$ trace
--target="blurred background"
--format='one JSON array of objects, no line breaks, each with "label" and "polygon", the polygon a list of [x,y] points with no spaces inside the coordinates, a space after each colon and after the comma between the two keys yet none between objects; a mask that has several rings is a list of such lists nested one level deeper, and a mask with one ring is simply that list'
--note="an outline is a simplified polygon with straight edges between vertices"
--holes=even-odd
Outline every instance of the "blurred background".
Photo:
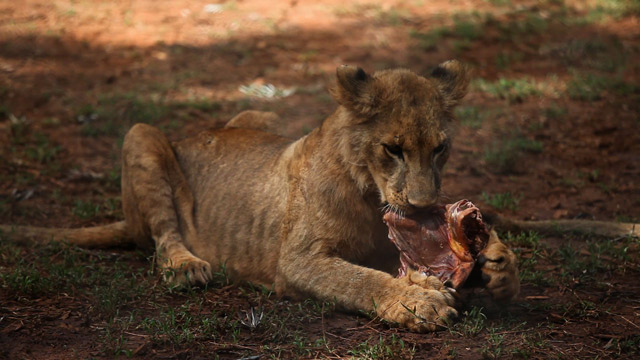
[{"label": "blurred background", "polygon": [[[453,154],[446,168],[443,185],[448,200],[467,198],[480,205],[519,219],[589,219],[640,222],[640,2],[636,0],[504,0],[274,1],[242,0],[214,3],[207,1],[89,1],[23,0],[0,2],[0,223],[52,226],[88,226],[122,219],[120,192],[120,151],[124,134],[134,123],[143,122],[160,127],[174,140],[197,133],[202,128],[221,126],[242,109],[271,110],[283,117],[282,131],[295,138],[306,134],[334,111],[337,105],[326,90],[332,85],[337,65],[355,64],[369,71],[400,67],[425,75],[440,62],[456,58],[473,68],[471,91],[456,111],[459,121]],[[524,242],[523,262],[538,247]],[[556,239],[552,244],[562,244],[568,239]],[[601,339],[595,339],[595,348],[601,348]],[[622,258],[614,258],[613,264],[622,264]],[[542,289],[530,286],[532,295]],[[638,324],[637,302],[634,322]]]},{"label": "blurred background", "polygon": [[636,180],[640,173],[638,62],[640,27],[638,21],[640,6],[637,1],[510,1],[506,0],[452,1],[231,1],[217,4],[201,1],[30,1],[0,3],[0,126],[2,166],[0,219],[7,222],[86,224],[84,217],[96,221],[105,216],[118,217],[119,155],[123,134],[136,122],[154,123],[175,139],[196,133],[199,129],[221,125],[244,109],[275,110],[284,120],[282,131],[294,137],[305,135],[337,107],[327,92],[337,65],[353,63],[369,71],[401,67],[426,75],[438,63],[455,57],[473,67],[472,90],[457,112],[460,122],[455,152],[446,172],[445,191],[453,200],[462,197],[512,212],[523,218],[560,218],[639,219],[640,191]]}]

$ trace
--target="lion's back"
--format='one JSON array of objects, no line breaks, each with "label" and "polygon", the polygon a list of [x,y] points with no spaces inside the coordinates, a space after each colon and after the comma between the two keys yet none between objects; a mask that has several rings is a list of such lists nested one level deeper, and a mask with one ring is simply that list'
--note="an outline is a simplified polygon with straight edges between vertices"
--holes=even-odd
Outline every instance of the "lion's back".
[{"label": "lion's back", "polygon": [[259,283],[273,283],[278,256],[280,228],[286,207],[288,187],[285,150],[293,141],[270,133],[247,129],[225,128],[204,131],[193,137],[174,144],[176,155],[193,193],[195,205],[194,218],[199,238],[189,245],[195,255],[213,264],[224,265],[233,275]]}]

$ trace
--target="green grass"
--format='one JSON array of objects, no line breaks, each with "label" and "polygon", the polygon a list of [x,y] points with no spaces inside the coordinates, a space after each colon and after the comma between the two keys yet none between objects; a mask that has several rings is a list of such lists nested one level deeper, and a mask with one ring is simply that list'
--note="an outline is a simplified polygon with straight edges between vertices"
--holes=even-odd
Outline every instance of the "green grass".
[{"label": "green grass", "polygon": [[522,194],[515,196],[509,192],[492,194],[491,195],[483,191],[482,197],[485,202],[494,208],[498,210],[502,210],[506,209],[514,211],[518,209],[518,206],[522,198]]},{"label": "green grass", "polygon": [[606,92],[617,95],[626,96],[640,92],[640,87],[634,84],[629,83],[615,77],[598,75],[593,73],[582,73],[574,71],[571,79],[567,84],[567,93],[571,99],[583,101],[593,101],[601,99]]},{"label": "green grass", "polygon": [[171,344],[175,345],[190,344],[197,340],[202,341],[209,339],[214,339],[216,334],[224,327],[227,326],[234,328],[239,326],[239,322],[234,322],[230,323],[228,319],[221,317],[214,311],[209,314],[202,314],[202,303],[199,303],[196,310],[192,311],[188,300],[177,308],[169,306],[162,310],[158,315],[146,317],[141,321],[140,326],[141,330],[152,336],[155,342],[162,344]]},{"label": "green grass", "polygon": [[9,115],[10,122],[10,126],[9,130],[11,135],[10,140],[12,145],[21,145],[26,143],[29,139],[31,133],[30,126],[30,122],[24,117],[17,117],[12,114]]},{"label": "green grass", "polygon": [[360,359],[411,359],[415,356],[415,348],[410,348],[406,347],[404,341],[394,334],[389,337],[383,337],[381,334],[377,339],[373,338],[361,343],[354,349],[348,352],[351,355],[355,358]]},{"label": "green grass", "polygon": [[87,220],[99,217],[108,217],[118,219],[122,218],[122,206],[120,197],[109,197],[111,198],[106,198],[102,201],[97,203],[90,200],[85,200],[79,199],[74,202],[74,206],[72,209],[72,214],[78,218],[83,220]]},{"label": "green grass", "polygon": [[542,114],[547,118],[553,120],[564,118],[568,113],[568,110],[564,107],[562,107],[556,104],[552,104],[548,107],[542,110]]},{"label": "green grass", "polygon": [[88,104],[80,107],[77,111],[77,118],[82,124],[82,134],[86,136],[122,136],[131,125],[139,123],[157,124],[162,121],[173,117],[174,121],[166,126],[175,128],[182,126],[176,119],[192,118],[196,116],[203,116],[213,117],[221,108],[221,104],[205,99],[197,99],[173,102],[166,102],[161,99],[148,99],[137,94],[128,93],[124,94],[109,94],[100,96],[96,104]]},{"label": "green grass", "polygon": [[[0,246],[4,254],[10,254],[1,258],[3,266],[10,266],[12,270],[0,272],[0,288],[9,288],[18,296],[36,297],[63,291],[74,293],[82,287],[96,285],[104,281],[110,281],[119,276],[125,278],[130,276],[128,268],[115,266],[113,269],[97,266],[102,260],[99,255],[86,252],[76,247],[61,243],[52,243],[45,246],[30,248],[29,253],[25,255],[22,249],[1,239]],[[116,294],[116,298],[121,302],[122,296]]]},{"label": "green grass", "polygon": [[500,77],[499,79],[493,82],[482,79],[477,79],[472,82],[472,86],[477,90],[487,93],[495,97],[507,100],[510,103],[522,102],[530,97],[541,95],[540,84],[535,80],[531,78],[515,78],[517,79]]},{"label": "green grass", "polygon": [[511,4],[511,0],[483,0],[486,2],[490,3],[491,5],[498,6],[502,6],[509,5]]},{"label": "green grass", "polygon": [[482,30],[481,26],[478,22],[473,19],[466,18],[454,17],[453,31],[453,35],[462,39],[470,41],[473,41],[479,38],[482,34]]},{"label": "green grass", "polygon": [[633,262],[633,253],[637,252],[638,248],[638,241],[630,238],[625,238],[618,240],[603,239],[591,240],[587,240],[585,244],[579,246],[567,244],[560,247],[553,255],[561,266],[560,278],[566,281],[573,283],[576,281],[583,284],[593,280],[598,274],[621,271]]},{"label": "green grass", "polygon": [[430,51],[435,49],[442,40],[450,31],[446,28],[442,27],[426,32],[421,32],[414,30],[410,30],[409,34],[411,38],[416,39],[419,48],[425,51]]},{"label": "green grass", "polygon": [[523,284],[529,284],[540,287],[550,286],[555,280],[548,272],[542,270],[538,267],[541,261],[546,261],[550,256],[549,254],[550,250],[541,240],[541,236],[535,232],[521,233],[514,234],[510,233],[502,234],[501,239],[509,246],[510,246],[518,258],[520,279]]},{"label": "green grass", "polygon": [[97,204],[90,201],[80,200],[76,200],[72,212],[75,216],[81,219],[85,220],[93,218],[97,216],[100,212],[101,208],[100,204]]},{"label": "green grass", "polygon": [[485,148],[484,159],[489,167],[489,170],[496,173],[510,173],[514,171],[518,162],[525,153],[540,153],[543,149],[543,144],[535,140],[526,138],[520,135],[504,139],[496,140]]},{"label": "green grass", "polygon": [[495,61],[497,69],[504,70],[510,68],[513,63],[518,63],[524,59],[524,54],[520,52],[516,51],[500,51],[496,56]]},{"label": "green grass", "polygon": [[590,23],[603,22],[611,20],[618,20],[627,16],[635,16],[640,15],[640,2],[637,0],[596,0],[588,10],[586,15],[585,15],[579,20],[584,23]]},{"label": "green grass", "polygon": [[3,120],[8,119],[11,113],[11,111],[8,105],[3,103],[0,103],[0,120]]},{"label": "green grass", "polygon": [[455,109],[455,114],[458,119],[462,125],[469,127],[473,129],[478,129],[482,126],[484,119],[488,116],[490,112],[481,110],[478,106],[460,106]]},{"label": "green grass", "polygon": [[453,24],[444,26],[437,26],[427,31],[418,31],[412,28],[409,33],[410,37],[417,40],[419,48],[426,51],[434,50],[439,45],[447,38],[454,39],[453,44],[454,50],[459,51],[470,49],[474,42],[483,36],[485,24],[489,16],[488,14],[482,14],[475,11],[470,13],[458,13],[453,15]]},{"label": "green grass", "polygon": [[81,108],[77,117],[83,124],[82,131],[83,135],[90,136],[116,136],[122,133],[132,125],[136,123],[154,123],[164,118],[168,112],[168,108],[163,103],[145,99],[140,97],[136,94],[110,95],[100,97],[96,106],[87,105]]},{"label": "green grass", "polygon": [[38,163],[43,164],[49,164],[53,162],[56,156],[62,148],[58,145],[53,145],[45,134],[37,132],[33,135],[35,137],[33,144],[28,146],[25,150],[25,153],[28,158]]},{"label": "green grass", "polygon": [[482,347],[481,352],[484,358],[494,359],[498,359],[504,356],[506,351],[504,347],[505,345],[505,336],[501,334],[496,334],[495,329],[491,329],[489,333],[488,338],[487,344]]},{"label": "green grass", "polygon": [[487,316],[483,312],[483,308],[479,307],[472,306],[469,310],[467,310],[462,314],[461,321],[453,325],[453,327],[450,331],[457,333],[464,337],[471,338],[477,336],[486,328]]}]

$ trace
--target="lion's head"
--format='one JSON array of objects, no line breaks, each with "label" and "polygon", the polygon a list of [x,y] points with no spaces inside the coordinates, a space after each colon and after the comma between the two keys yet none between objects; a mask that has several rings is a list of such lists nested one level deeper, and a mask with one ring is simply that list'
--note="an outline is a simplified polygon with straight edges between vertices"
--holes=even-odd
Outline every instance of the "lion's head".
[{"label": "lion's head", "polygon": [[359,68],[350,66],[342,66],[337,69],[337,84],[332,93],[348,116],[341,129],[343,136],[338,150],[346,163],[359,166],[378,189],[381,201],[394,211],[410,213],[436,203],[440,192],[441,170],[449,155],[451,131],[454,119],[453,111],[456,104],[466,94],[469,80],[465,67],[457,61],[448,61],[439,65],[429,77],[422,77],[404,69],[382,71],[369,75]]}]

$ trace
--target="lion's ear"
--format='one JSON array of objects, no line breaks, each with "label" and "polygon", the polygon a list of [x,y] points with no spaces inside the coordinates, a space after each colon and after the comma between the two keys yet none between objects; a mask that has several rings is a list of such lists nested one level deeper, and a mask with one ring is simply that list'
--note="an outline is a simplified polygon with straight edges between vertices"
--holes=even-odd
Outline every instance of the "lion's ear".
[{"label": "lion's ear", "polygon": [[371,115],[373,112],[373,108],[375,101],[374,88],[372,85],[374,79],[362,69],[355,66],[343,65],[336,68],[337,84],[331,91],[333,96],[339,104],[360,115]]},{"label": "lion's ear", "polygon": [[433,70],[431,74],[432,77],[437,80],[441,91],[446,97],[450,105],[456,105],[467,93],[469,82],[470,80],[468,71],[465,65],[456,60],[451,60],[442,63]]}]

